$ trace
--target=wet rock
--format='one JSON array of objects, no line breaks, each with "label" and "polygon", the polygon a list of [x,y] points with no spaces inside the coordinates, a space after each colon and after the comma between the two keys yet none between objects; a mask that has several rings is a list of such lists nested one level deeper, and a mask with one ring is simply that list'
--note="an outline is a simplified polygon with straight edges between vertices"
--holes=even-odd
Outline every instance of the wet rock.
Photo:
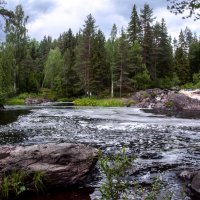
[{"label": "wet rock", "polygon": [[140,156],[140,158],[145,159],[161,159],[162,157],[162,155],[157,154],[159,153],[153,152],[147,152],[143,154]]},{"label": "wet rock", "polygon": [[28,105],[35,105],[43,103],[46,103],[50,101],[48,99],[38,98],[28,98],[25,100],[25,104]]},{"label": "wet rock", "polygon": [[193,99],[183,94],[178,94],[174,93],[176,94],[171,94],[169,97],[169,101],[173,102],[174,106],[177,110],[200,110],[200,101],[196,99]]},{"label": "wet rock", "polygon": [[151,108],[157,111],[162,110],[160,111],[167,110],[184,111],[191,110],[200,111],[200,100],[192,98],[182,93],[178,93],[177,91],[163,90],[162,90],[158,88],[154,89],[148,89],[144,91],[140,91],[135,93],[128,101],[129,103],[132,99],[135,103],[134,105],[135,107],[146,108]]},{"label": "wet rock", "polygon": [[198,172],[198,174],[197,172],[195,176],[194,174],[194,176],[191,183],[191,189],[195,191],[196,193],[200,195],[200,172]]},{"label": "wet rock", "polygon": [[57,144],[52,143],[48,144],[44,144],[22,147],[24,146],[0,146],[0,175],[8,173],[10,174],[14,171],[24,171],[28,174],[33,174],[36,172],[40,172],[44,175],[44,179],[45,185],[47,189],[61,187],[66,187],[78,184],[81,184],[88,175],[90,171],[96,162],[98,153],[97,149],[81,144],[73,144],[67,143]]},{"label": "wet rock", "polygon": [[185,170],[186,171],[182,171],[179,176],[181,179],[186,181],[190,180],[191,181],[194,176],[196,173],[197,172],[192,172]]}]

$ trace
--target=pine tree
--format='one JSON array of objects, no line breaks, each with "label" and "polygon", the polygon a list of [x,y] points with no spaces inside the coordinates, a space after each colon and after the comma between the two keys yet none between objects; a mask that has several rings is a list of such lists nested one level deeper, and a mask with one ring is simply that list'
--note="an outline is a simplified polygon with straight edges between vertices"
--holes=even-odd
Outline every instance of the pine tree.
[{"label": "pine tree", "polygon": [[142,34],[141,31],[141,24],[137,11],[136,6],[134,3],[133,9],[131,14],[131,18],[128,26],[128,30],[129,42],[133,44],[135,40],[141,41],[142,37],[141,39],[142,36],[140,35]]},{"label": "pine tree", "polygon": [[181,47],[177,48],[177,49],[175,53],[175,71],[179,79],[181,84],[183,84],[187,83],[190,79],[190,74],[189,65],[186,52],[185,51],[182,47]]},{"label": "pine tree", "polygon": [[76,64],[76,69],[82,83],[84,92],[85,91],[86,96],[90,96],[92,95],[91,86],[92,78],[93,74],[92,69],[92,64],[91,62],[94,45],[94,40],[96,32],[95,20],[90,13],[90,15],[89,15],[88,15],[83,29],[80,34],[78,42],[77,51],[76,50],[77,55]]},{"label": "pine tree", "polygon": [[110,72],[109,67],[106,61],[106,54],[105,41],[105,37],[100,29],[98,31],[95,37],[94,44],[94,48],[92,60],[93,72],[92,89],[92,93],[99,96],[103,92],[108,89],[109,85],[110,76]]},{"label": "pine tree", "polygon": [[189,63],[190,67],[191,77],[192,77],[194,73],[199,73],[200,71],[200,42],[197,40],[193,40],[192,44],[190,45],[188,59],[189,57]]},{"label": "pine tree", "polygon": [[161,79],[172,78],[174,68],[173,70],[173,65],[174,67],[173,58],[173,52],[171,44],[171,40],[169,36],[168,35],[167,28],[164,19],[162,19],[161,23],[157,22],[154,26],[154,34],[153,55],[152,53],[153,62],[154,68],[153,66],[154,72],[154,81],[157,81],[157,79]]},{"label": "pine tree", "polygon": [[144,63],[143,64],[142,52],[142,48],[139,42],[138,43],[137,39],[131,47],[130,52],[131,56],[131,60],[129,68],[129,81],[131,88],[135,89],[133,90],[141,89],[145,89],[149,86],[151,82],[150,75]]},{"label": "pine tree", "polygon": [[143,50],[143,59],[144,63],[146,66],[151,75],[152,79],[155,79],[155,72],[152,59],[153,40],[153,35],[152,24],[155,18],[153,16],[153,11],[148,4],[145,4],[143,9],[141,11],[140,17],[142,26],[143,36],[143,40],[142,44]]},{"label": "pine tree", "polygon": [[61,40],[59,46],[61,48],[61,52],[65,51],[64,52],[64,57],[63,55],[64,63],[61,76],[62,80],[62,95],[66,97],[75,97],[81,94],[81,84],[78,76],[75,70],[76,55],[75,54],[76,43],[76,39],[71,30],[70,28],[68,31],[68,32],[62,34],[61,36]]}]

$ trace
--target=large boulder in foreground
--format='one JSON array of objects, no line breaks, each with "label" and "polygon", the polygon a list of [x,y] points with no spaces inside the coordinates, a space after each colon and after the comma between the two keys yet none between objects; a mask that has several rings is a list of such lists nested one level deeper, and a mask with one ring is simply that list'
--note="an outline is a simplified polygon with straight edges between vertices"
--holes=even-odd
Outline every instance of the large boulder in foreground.
[{"label": "large boulder in foreground", "polygon": [[97,161],[98,150],[86,145],[80,144],[75,144],[65,143],[57,144],[51,143],[49,144],[45,144],[29,146],[15,146],[0,146],[0,176],[3,176],[5,174],[12,174],[13,171],[24,171],[28,174],[33,174],[37,172],[42,172],[46,189],[61,187],[66,187],[82,183],[89,173],[91,169]]}]

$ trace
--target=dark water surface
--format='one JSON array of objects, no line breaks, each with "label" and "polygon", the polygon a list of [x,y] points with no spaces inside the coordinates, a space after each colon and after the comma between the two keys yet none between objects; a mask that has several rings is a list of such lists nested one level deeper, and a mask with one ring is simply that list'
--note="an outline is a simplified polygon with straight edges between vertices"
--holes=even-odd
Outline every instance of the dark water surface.
[{"label": "dark water surface", "polygon": [[[137,159],[134,161],[132,173],[130,171],[129,179],[130,183],[136,180],[145,185],[151,182],[152,177],[157,176],[161,179],[165,186],[161,192],[167,190],[173,193],[173,199],[177,200],[181,199],[180,192],[184,184],[176,177],[178,173],[185,169],[199,169],[200,165],[200,119],[197,114],[193,117],[185,114],[183,118],[174,117],[172,114],[167,116],[143,111],[135,108],[81,108],[69,107],[58,105],[53,106],[43,106],[30,108],[24,107],[20,107],[22,113],[16,112],[15,107],[6,107],[11,111],[0,111],[0,116],[1,120],[0,127],[0,144],[20,144],[27,145],[52,142],[66,142],[85,143],[103,149],[104,153],[109,154],[114,154],[119,151],[124,145],[128,155],[135,155]],[[86,197],[80,192],[76,193],[83,196],[79,198],[75,196],[75,199],[95,199],[99,194],[98,188],[102,182],[95,181],[90,184],[96,188],[93,193],[87,192]],[[53,197],[54,200],[63,199],[67,199],[63,193]],[[41,199],[50,200],[53,198],[48,196]],[[131,193],[128,199],[135,199]],[[139,198],[136,199],[143,199],[143,197]]]}]

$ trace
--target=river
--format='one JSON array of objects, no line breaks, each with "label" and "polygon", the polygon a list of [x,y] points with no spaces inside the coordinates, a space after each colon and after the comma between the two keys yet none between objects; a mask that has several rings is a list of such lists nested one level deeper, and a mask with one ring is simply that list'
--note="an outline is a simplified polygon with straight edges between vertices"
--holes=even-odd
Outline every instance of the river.
[{"label": "river", "polygon": [[[198,115],[192,116],[181,116],[177,117],[151,113],[149,110],[143,110],[135,108],[115,108],[73,107],[61,105],[55,105],[53,106],[35,106],[31,107],[21,106],[7,106],[5,111],[0,111],[0,144],[17,144],[28,145],[53,142],[68,142],[89,144],[95,147],[103,149],[104,154],[113,154],[120,151],[121,147],[126,147],[126,151],[128,155],[135,155],[136,159],[134,162],[134,172],[129,177],[130,181],[136,180],[143,185],[148,184],[154,176],[158,176],[166,186],[162,189],[173,192],[173,199],[177,200],[181,199],[183,183],[178,179],[177,174],[185,169],[198,169],[200,165],[200,118]],[[95,181],[88,186],[95,186],[94,191],[89,188],[88,193],[77,191],[74,193],[78,196],[74,199],[80,199],[84,200],[93,199],[99,194],[98,189],[101,181]],[[50,197],[36,198],[33,199],[43,199],[53,200],[65,198]],[[80,195],[84,193],[84,197]]]}]

